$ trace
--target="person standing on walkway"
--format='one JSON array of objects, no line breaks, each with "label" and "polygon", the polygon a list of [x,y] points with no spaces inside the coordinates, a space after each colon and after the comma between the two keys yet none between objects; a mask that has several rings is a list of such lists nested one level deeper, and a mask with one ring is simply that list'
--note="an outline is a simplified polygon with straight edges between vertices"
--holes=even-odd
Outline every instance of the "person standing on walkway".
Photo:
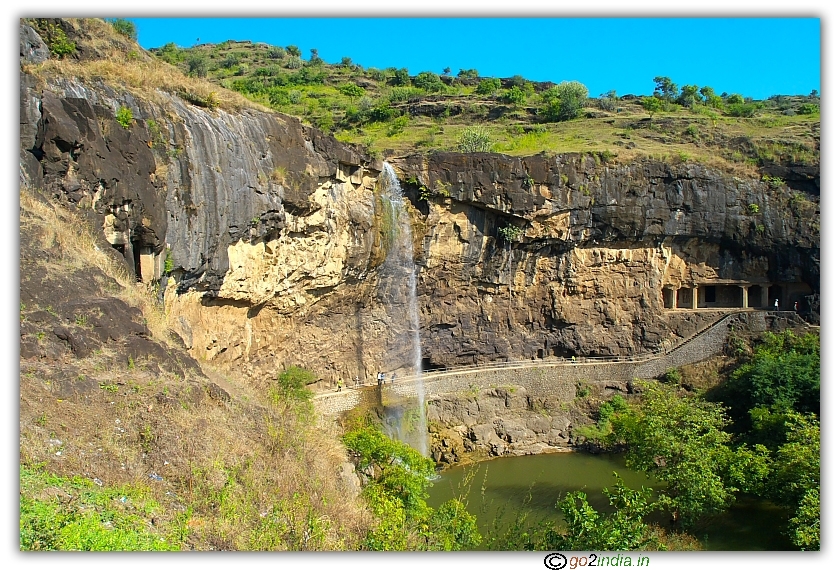
[{"label": "person standing on walkway", "polygon": [[779,300],[777,299],[775,299],[775,301],[774,305],[775,311],[779,311]]},{"label": "person standing on walkway", "polygon": [[342,391],[342,380],[340,379],[338,379],[337,384],[337,391],[340,392]]}]

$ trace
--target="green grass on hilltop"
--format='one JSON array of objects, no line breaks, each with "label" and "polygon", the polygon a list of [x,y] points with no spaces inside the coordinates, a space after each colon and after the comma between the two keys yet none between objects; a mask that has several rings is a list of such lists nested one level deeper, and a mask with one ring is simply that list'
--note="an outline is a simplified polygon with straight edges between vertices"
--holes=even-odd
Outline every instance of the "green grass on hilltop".
[{"label": "green grass on hilltop", "polygon": [[815,96],[775,96],[765,101],[754,101],[730,94],[714,95],[713,90],[691,96],[693,86],[684,86],[689,94],[664,103],[658,112],[645,110],[645,97],[616,97],[614,92],[584,99],[575,119],[559,121],[549,111],[550,94],[559,88],[549,83],[536,83],[519,76],[503,79],[479,77],[475,70],[461,70],[457,75],[423,72],[411,78],[404,69],[365,68],[346,58],[336,64],[293,56],[294,46],[287,48],[260,43],[230,41],[183,48],[170,44],[152,51],[162,59],[176,65],[188,76],[198,77],[244,95],[253,102],[293,116],[335,135],[339,140],[363,146],[368,151],[378,155],[458,149],[460,137],[467,127],[480,124],[488,131],[491,151],[517,156],[540,153],[585,152],[608,152],[623,161],[644,157],[708,163],[721,168],[755,174],[758,167],[771,163],[818,165],[819,161],[819,98]]}]

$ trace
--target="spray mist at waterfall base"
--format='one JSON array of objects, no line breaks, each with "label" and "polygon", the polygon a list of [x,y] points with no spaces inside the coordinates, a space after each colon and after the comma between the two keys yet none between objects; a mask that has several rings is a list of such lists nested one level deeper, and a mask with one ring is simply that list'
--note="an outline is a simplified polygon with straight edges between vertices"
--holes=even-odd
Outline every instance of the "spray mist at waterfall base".
[{"label": "spray mist at waterfall base", "polygon": [[[401,379],[412,377],[417,398],[415,402],[407,402],[398,406],[385,406],[384,428],[391,437],[407,443],[424,455],[428,457],[428,431],[425,412],[425,398],[422,374],[418,311],[412,229],[401,187],[393,168],[385,162],[380,179],[382,191],[379,197],[382,209],[382,234],[386,257],[380,272],[380,281],[377,294],[386,312],[388,327],[384,340],[386,349],[385,362],[387,378],[396,373]],[[387,384],[379,388],[387,391]]]}]

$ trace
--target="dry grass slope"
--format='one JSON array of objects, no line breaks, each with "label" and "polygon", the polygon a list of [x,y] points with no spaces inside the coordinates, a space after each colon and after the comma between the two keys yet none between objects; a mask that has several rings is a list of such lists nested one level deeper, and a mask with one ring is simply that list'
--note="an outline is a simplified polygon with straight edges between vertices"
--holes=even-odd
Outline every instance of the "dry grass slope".
[{"label": "dry grass slope", "polygon": [[[306,403],[266,397],[265,392],[227,377],[226,383],[237,387],[229,395],[197,371],[182,374],[160,369],[154,360],[126,361],[116,344],[107,341],[85,358],[75,358],[68,352],[56,361],[22,359],[20,365],[20,462],[27,467],[42,465],[47,472],[66,477],[76,476],[108,487],[134,486],[161,506],[145,518],[150,526],[170,536],[172,528],[184,526],[180,548],[205,550],[355,550],[371,521],[360,501],[352,498],[337,474],[347,455],[334,428],[320,424]],[[21,193],[21,232],[50,255],[40,263],[22,262],[21,273],[44,269],[52,280],[100,270],[112,281],[103,288],[143,311],[157,340],[168,339],[164,317],[148,291],[137,286],[117,260],[103,251],[81,215],[64,210],[25,188]],[[32,498],[68,507],[57,487],[48,485]],[[36,317],[43,308],[21,306],[21,321]]]}]

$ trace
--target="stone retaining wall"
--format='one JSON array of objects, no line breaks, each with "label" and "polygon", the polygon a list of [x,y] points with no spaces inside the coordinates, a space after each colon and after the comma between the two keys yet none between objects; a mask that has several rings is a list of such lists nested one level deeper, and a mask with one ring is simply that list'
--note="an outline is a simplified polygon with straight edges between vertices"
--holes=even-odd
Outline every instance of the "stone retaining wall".
[{"label": "stone retaining wall", "polygon": [[[423,385],[426,399],[442,394],[474,391],[489,388],[517,385],[525,388],[529,394],[536,396],[559,395],[565,388],[578,382],[599,384],[604,388],[614,387],[620,390],[635,378],[646,379],[659,377],[669,369],[701,361],[721,353],[725,345],[731,325],[738,320],[753,332],[767,330],[770,313],[754,311],[729,315],[674,350],[663,355],[646,360],[633,362],[600,362],[584,361],[575,363],[559,361],[555,363],[535,362],[533,367],[523,366],[505,369],[477,369],[425,374]],[[413,381],[406,380],[391,384],[387,384],[380,389],[373,387],[320,396],[315,400],[317,409],[326,415],[333,415],[349,410],[363,402],[391,405],[417,397],[417,387]]]}]

